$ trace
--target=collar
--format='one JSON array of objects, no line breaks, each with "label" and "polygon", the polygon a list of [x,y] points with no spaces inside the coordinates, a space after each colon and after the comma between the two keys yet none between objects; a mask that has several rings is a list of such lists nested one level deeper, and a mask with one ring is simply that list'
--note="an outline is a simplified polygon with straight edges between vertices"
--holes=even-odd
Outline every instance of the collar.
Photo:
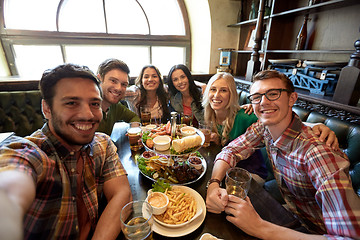
[{"label": "collar", "polygon": [[[66,146],[60,141],[57,138],[50,130],[48,124],[49,123],[45,123],[41,130],[44,135],[46,136],[46,140],[42,143],[41,149],[49,156],[51,156],[55,154],[56,153],[59,157],[60,159],[64,159],[68,157],[70,155],[74,155],[75,153],[73,150]],[[92,156],[93,154],[94,138],[91,143],[85,145],[78,151],[85,151],[90,155]]]},{"label": "collar", "polygon": [[265,138],[269,139],[269,142],[272,143],[273,147],[277,148],[283,151],[290,151],[292,146],[293,142],[294,139],[301,134],[302,130],[303,123],[295,112],[292,112],[292,120],[288,127],[287,128],[278,139],[274,142],[271,137],[270,133],[267,128],[265,128],[265,132],[264,134]]}]

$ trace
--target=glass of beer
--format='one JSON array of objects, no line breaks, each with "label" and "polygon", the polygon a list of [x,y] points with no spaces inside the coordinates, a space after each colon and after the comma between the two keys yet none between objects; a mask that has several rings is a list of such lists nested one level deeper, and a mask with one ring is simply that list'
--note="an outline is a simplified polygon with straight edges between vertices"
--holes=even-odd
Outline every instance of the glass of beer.
[{"label": "glass of beer", "polygon": [[121,226],[123,232],[126,239],[135,240],[153,240],[153,233],[152,229],[153,221],[153,210],[151,206],[148,202],[144,201],[131,201],[123,207],[120,214]]},{"label": "glass of beer", "polygon": [[192,115],[187,115],[183,113],[181,115],[181,123],[187,125],[187,126],[191,126],[192,124],[192,119],[193,121]]},{"label": "glass of beer", "polygon": [[150,124],[151,120],[151,116],[150,107],[147,105],[143,106],[141,106],[140,109],[140,116],[142,124],[145,126],[149,124]]},{"label": "glass of beer", "polygon": [[235,168],[230,168],[226,173],[226,177],[225,182],[226,186],[226,190],[229,195],[234,195],[240,198],[245,199],[247,195],[250,188],[250,185],[252,177],[250,173],[246,170],[238,167],[233,167]]},{"label": "glass of beer", "polygon": [[210,141],[211,129],[211,125],[209,124],[203,123],[199,123],[199,127],[200,131],[204,134],[205,138],[205,143],[204,141],[203,147],[206,147],[210,146]]},{"label": "glass of beer", "polygon": [[140,139],[142,130],[141,127],[141,123],[137,122],[132,122],[130,123],[130,127],[127,131],[128,136],[129,140],[130,148],[131,150],[136,151],[140,149],[141,147]]}]

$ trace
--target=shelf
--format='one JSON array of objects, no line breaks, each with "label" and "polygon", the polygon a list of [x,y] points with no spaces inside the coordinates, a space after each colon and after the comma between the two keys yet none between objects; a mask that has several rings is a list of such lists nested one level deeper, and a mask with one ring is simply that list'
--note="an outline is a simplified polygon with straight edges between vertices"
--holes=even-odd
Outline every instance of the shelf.
[{"label": "shelf", "polygon": [[[237,27],[249,25],[255,25],[257,22],[257,17],[256,19],[248,20],[233,24],[226,26],[229,27]],[[265,16],[264,18],[264,22],[265,21],[269,19],[269,16]]]},{"label": "shelf", "polygon": [[266,50],[267,53],[282,53],[286,54],[291,53],[304,53],[317,54],[321,53],[321,54],[325,53],[326,54],[351,54],[355,52],[355,50]]},{"label": "shelf", "polygon": [[[316,54],[351,54],[355,52],[355,50],[266,50],[266,53],[288,54],[293,53],[297,53]],[[243,54],[250,54],[254,51],[250,50],[232,50],[231,52]],[[259,53],[264,53],[263,51],[259,51]]]},{"label": "shelf", "polygon": [[[250,54],[254,51],[250,50],[232,50],[231,52],[239,53],[244,54]],[[265,53],[263,51],[259,51],[259,53]]]},{"label": "shelf", "polygon": [[317,12],[321,10],[321,11],[329,9],[333,9],[348,6],[355,4],[360,2],[357,0],[332,0],[326,2],[315,4],[311,6],[307,6],[282,12],[273,14],[269,17],[275,18],[273,17],[279,17],[293,15],[302,15],[308,13],[313,13]]},{"label": "shelf", "polygon": [[[264,20],[268,20],[270,18],[286,16],[293,15],[302,15],[305,13],[313,13],[317,12],[321,10],[322,11],[328,9],[332,9],[336,8],[349,6],[360,2],[357,0],[331,0],[326,2],[315,4],[311,6],[307,6],[278,13],[272,14],[270,17],[265,15]],[[227,25],[227,27],[238,27],[248,25],[252,25],[256,24],[257,20],[258,19],[251,19],[253,20],[248,20],[240,22],[233,24]]]}]

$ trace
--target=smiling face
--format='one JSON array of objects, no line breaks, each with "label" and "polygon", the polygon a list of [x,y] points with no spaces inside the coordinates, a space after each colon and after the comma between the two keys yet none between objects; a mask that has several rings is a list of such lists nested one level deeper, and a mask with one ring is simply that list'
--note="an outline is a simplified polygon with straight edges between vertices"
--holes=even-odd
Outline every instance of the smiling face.
[{"label": "smiling face", "polygon": [[155,69],[151,68],[146,68],[144,71],[142,79],[142,84],[145,90],[148,91],[156,91],[159,86],[160,80],[160,79]]},{"label": "smiling face", "polygon": [[98,76],[101,80],[101,86],[102,88],[104,101],[103,104],[106,105],[106,109],[103,109],[105,112],[111,104],[115,104],[117,103],[122,99],[124,98],[127,86],[128,86],[128,74],[125,72],[121,70],[117,69],[112,69],[114,70],[111,70],[105,74],[103,80],[98,74]]},{"label": "smiling face", "polygon": [[99,89],[92,80],[83,78],[62,78],[55,86],[55,94],[53,98],[53,104],[52,109],[44,100],[42,103],[43,112],[48,122],[50,130],[58,139],[62,140],[75,150],[79,150],[82,146],[91,142],[102,118],[101,103],[101,97]]},{"label": "smiling face", "polygon": [[230,91],[227,83],[225,79],[221,78],[217,80],[211,85],[211,86],[209,90],[209,100],[211,108],[215,111],[224,110],[226,109],[229,103],[230,99]]},{"label": "smiling face", "polygon": [[184,70],[178,69],[176,69],[172,74],[171,79],[175,88],[180,92],[183,94],[189,92],[189,81],[187,77],[183,71]]},{"label": "smiling face", "polygon": [[[254,111],[259,120],[266,126],[267,126],[270,131],[276,135],[280,134],[287,128],[290,123],[292,119],[292,107],[297,99],[297,95],[295,92],[291,93],[288,93],[284,91],[278,99],[274,101],[270,101],[263,95],[259,104],[253,104]],[[255,81],[252,85],[250,90],[250,94],[258,93],[262,94],[271,89],[282,89],[287,88],[285,84],[281,79],[277,78],[270,78],[270,79]]]}]

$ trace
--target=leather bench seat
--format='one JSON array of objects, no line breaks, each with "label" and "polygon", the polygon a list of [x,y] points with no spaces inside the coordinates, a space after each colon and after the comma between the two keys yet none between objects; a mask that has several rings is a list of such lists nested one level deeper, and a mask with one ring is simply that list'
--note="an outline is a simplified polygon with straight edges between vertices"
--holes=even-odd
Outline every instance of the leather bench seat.
[{"label": "leather bench seat", "polygon": [[23,137],[29,135],[36,130],[42,127],[44,123],[44,119],[41,110],[41,96],[40,91],[36,90],[29,91],[18,91],[0,92],[0,132],[15,132],[16,135]]}]

